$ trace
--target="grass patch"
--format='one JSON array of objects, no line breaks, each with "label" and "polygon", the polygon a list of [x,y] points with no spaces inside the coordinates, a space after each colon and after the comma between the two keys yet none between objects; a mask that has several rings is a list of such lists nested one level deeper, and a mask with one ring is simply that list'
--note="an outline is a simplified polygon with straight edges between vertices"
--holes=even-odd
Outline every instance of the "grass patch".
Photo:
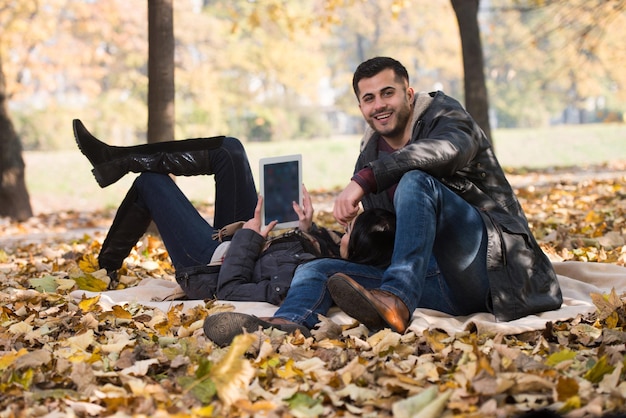
[{"label": "grass patch", "polygon": [[[495,130],[494,137],[496,152],[503,167],[514,168],[536,168],[592,165],[606,162],[626,160],[626,125],[622,124],[562,126],[540,129]],[[91,173],[91,166],[85,157],[77,150],[46,152],[31,151],[25,153],[27,185],[35,213],[62,210],[87,210],[117,207],[136,175],[131,174],[105,189],[100,189]],[[246,143],[246,148],[257,185],[258,161],[264,157],[301,153],[303,157],[303,178],[308,190],[328,190],[344,187],[349,181],[359,149],[359,135],[311,140],[295,140],[265,143]],[[211,176],[193,177],[178,177],[177,182],[190,199],[197,202],[213,202],[214,182]]]}]

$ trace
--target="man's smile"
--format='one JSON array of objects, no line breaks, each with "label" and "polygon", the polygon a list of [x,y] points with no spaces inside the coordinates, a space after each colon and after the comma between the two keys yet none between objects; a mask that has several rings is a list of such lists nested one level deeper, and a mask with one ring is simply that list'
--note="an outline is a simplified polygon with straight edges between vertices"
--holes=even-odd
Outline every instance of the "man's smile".
[{"label": "man's smile", "polygon": [[375,115],[374,114],[374,119],[378,120],[379,121],[383,121],[391,117],[392,112],[388,112],[390,111]]}]

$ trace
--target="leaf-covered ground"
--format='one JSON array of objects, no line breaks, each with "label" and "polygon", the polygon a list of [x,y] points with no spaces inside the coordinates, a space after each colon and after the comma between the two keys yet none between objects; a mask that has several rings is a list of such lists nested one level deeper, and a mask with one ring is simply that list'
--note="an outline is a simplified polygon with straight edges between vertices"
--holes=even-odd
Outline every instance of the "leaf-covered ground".
[{"label": "leaf-covered ground", "polygon": [[[138,305],[115,306],[112,311],[103,311],[96,298],[74,301],[68,293],[76,289],[103,290],[106,278],[92,267],[113,211],[82,213],[68,211],[39,216],[21,224],[0,221],[0,417],[21,416],[283,416],[292,417],[343,416],[509,417],[544,409],[542,416],[594,417],[626,411],[626,305],[626,295],[597,295],[598,312],[547,326],[545,330],[513,336],[479,335],[469,331],[452,336],[437,330],[401,335],[387,330],[371,335],[361,326],[340,327],[325,321],[312,338],[275,332],[251,334],[236,339],[230,347],[220,349],[202,335],[202,320],[213,311],[230,309],[207,300],[204,306],[186,312],[175,302],[167,313]],[[538,240],[552,259],[626,264],[626,178],[623,165],[580,170],[520,171],[509,173]],[[174,278],[160,239],[147,236],[128,259],[121,286],[132,286],[145,277]],[[327,211],[333,192],[314,193],[318,223],[332,227],[332,217]],[[202,208],[210,216],[211,206]]]}]

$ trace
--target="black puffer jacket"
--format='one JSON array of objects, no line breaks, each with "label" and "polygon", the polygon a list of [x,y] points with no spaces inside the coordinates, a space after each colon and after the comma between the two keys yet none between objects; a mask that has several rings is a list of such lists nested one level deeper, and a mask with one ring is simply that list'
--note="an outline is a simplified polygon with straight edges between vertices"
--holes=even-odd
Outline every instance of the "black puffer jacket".
[{"label": "black puffer jacket", "polygon": [[339,257],[339,242],[341,237],[337,233],[314,226],[308,234],[303,234],[297,229],[267,241],[261,235],[250,229],[240,229],[234,235],[218,276],[217,289],[217,297],[221,300],[244,301],[265,301],[276,305],[280,304],[285,297],[290,286],[296,267],[303,262],[322,256]]},{"label": "black puffer jacket", "polygon": [[378,156],[376,135],[369,129],[364,137],[355,172],[367,166],[372,168],[379,193],[367,195],[363,200],[364,208],[379,207],[393,210],[393,204],[385,190],[397,183],[405,172],[412,170],[421,170],[432,175],[480,211],[486,226],[489,240],[487,257],[493,313],[498,320],[511,320],[543,311],[558,309],[562,303],[561,291],[552,265],[533,237],[522,209],[495,156],[492,148],[481,129],[458,102],[441,92],[416,94],[411,143],[392,154]]}]

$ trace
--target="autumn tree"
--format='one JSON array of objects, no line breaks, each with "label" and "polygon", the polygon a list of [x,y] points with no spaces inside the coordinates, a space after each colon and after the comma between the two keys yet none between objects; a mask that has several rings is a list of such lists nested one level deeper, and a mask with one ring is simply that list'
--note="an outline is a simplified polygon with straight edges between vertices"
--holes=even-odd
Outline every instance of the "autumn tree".
[{"label": "autumn tree", "polygon": [[[8,107],[9,93],[7,89],[6,78],[3,65],[4,63],[7,38],[0,38],[0,216],[6,216],[16,220],[24,220],[33,215],[30,200],[25,181],[25,166],[22,156],[22,145],[10,117]],[[19,19],[26,17],[21,14],[22,10],[13,11],[6,5],[0,9],[0,24],[4,30],[10,28],[15,24],[19,24]],[[23,9],[27,12],[28,8]]]},{"label": "autumn tree", "polygon": [[175,112],[174,63],[174,43],[173,0],[148,0],[148,7],[148,142],[160,142],[174,139]]},{"label": "autumn tree", "polygon": [[32,216],[33,212],[30,204],[30,200],[25,181],[25,167],[22,155],[22,148],[20,140],[14,128],[8,112],[5,77],[2,68],[2,57],[0,54],[0,216],[7,216],[16,220],[24,220]]},{"label": "autumn tree", "polygon": [[623,41],[626,31],[626,1],[582,0],[561,1],[551,0],[542,1],[534,0],[493,0],[485,11],[484,18],[489,31],[485,34],[486,62],[492,102],[500,126],[511,127],[529,127],[548,124],[566,110],[571,111],[572,117],[561,116],[560,120],[581,122],[590,121],[619,120],[619,115],[611,115],[611,109],[624,112],[626,99],[626,72],[622,71],[625,52]]},{"label": "autumn tree", "polygon": [[492,140],[489,116],[489,104],[488,95],[484,72],[485,71],[481,38],[478,21],[479,0],[451,0],[459,26],[460,38],[462,47],[465,101],[466,108],[483,130],[490,141]]},{"label": "autumn tree", "polygon": [[333,86],[339,94],[337,100],[338,104],[343,111],[358,115],[354,94],[351,90],[351,81],[352,75],[358,64],[366,59],[381,55],[393,57],[403,63],[408,70],[412,86],[420,91],[444,90],[454,96],[462,95],[462,87],[459,81],[462,77],[460,46],[458,37],[449,37],[449,28],[456,26],[454,12],[449,2],[432,2],[427,9],[408,7],[406,2],[390,0],[356,2],[344,0],[329,1],[333,7],[327,10],[330,22],[329,26],[332,36],[325,45],[325,52],[328,57],[327,61],[334,75]]}]

